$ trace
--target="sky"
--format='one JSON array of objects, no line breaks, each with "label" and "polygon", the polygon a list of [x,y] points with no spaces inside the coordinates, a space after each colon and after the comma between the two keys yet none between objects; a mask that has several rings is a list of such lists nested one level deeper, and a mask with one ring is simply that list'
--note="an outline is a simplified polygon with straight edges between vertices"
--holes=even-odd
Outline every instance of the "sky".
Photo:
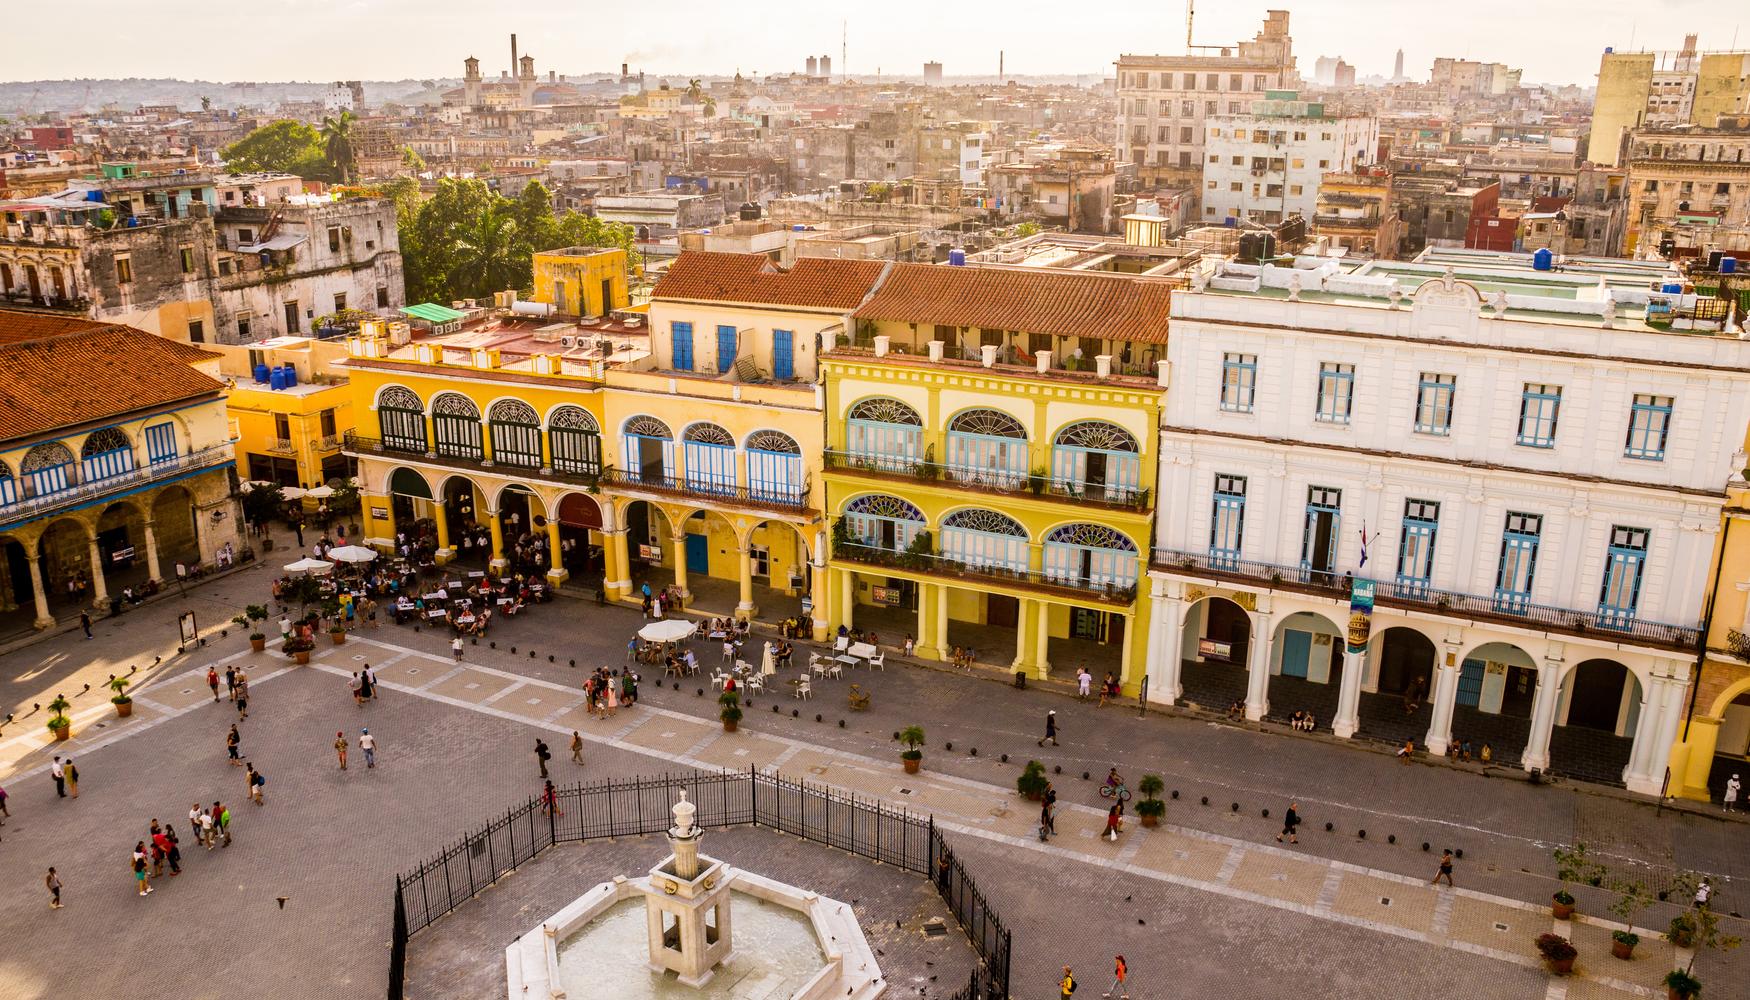
[{"label": "sky", "polygon": [[[537,72],[584,73],[616,69],[623,60],[654,75],[800,72],[809,54],[832,54],[835,68],[865,79],[879,72],[918,75],[925,60],[943,61],[946,74],[995,74],[1001,49],[1009,73],[1110,74],[1116,55],[1183,52],[1184,0],[1107,0],[1097,5],[1013,0],[1002,3],[883,0],[880,4],[834,0],[667,0],[653,4],[580,0],[155,0],[148,20],[169,30],[145,28],[127,41],[117,34],[100,43],[6,45],[0,57],[0,80],[138,77],[261,81],[459,77],[463,57],[476,55],[489,79],[509,66],[509,33],[518,32],[520,53],[535,56]],[[1406,75],[1425,80],[1435,56],[1467,57],[1522,68],[1527,82],[1592,84],[1602,48],[1677,49],[1686,30],[1700,32],[1703,50],[1750,46],[1750,4],[1737,0],[1296,0],[1276,3],[1202,0],[1196,21],[1197,44],[1229,44],[1256,33],[1268,6],[1287,7],[1301,73],[1308,78],[1319,55],[1342,56],[1363,75],[1389,76],[1397,48],[1406,50]],[[9,4],[5,32],[15,38],[68,39],[67,10],[49,2]],[[80,22],[114,25],[139,22],[140,8],[133,0],[81,0]],[[841,27],[848,23],[848,59],[841,63]]]}]

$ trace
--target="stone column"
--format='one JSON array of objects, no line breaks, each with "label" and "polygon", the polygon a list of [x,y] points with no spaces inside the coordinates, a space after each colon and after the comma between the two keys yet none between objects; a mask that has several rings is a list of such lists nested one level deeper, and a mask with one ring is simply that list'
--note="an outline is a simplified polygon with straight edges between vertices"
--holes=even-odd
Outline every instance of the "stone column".
[{"label": "stone column", "polygon": [[936,589],[936,605],[932,620],[935,642],[939,660],[948,660],[951,650],[948,639],[949,605],[949,588],[947,584],[937,584]]},{"label": "stone column", "polygon": [[688,574],[684,535],[678,540],[679,544],[672,545],[673,555],[673,569],[674,585],[681,590],[683,596],[690,600],[691,595],[688,586]]},{"label": "stone column", "polygon": [[[1623,771],[1623,781],[1630,791],[1657,796],[1664,788],[1664,772],[1669,760],[1670,748],[1684,709],[1683,696],[1687,686],[1685,680],[1655,674],[1649,687],[1648,695],[1642,704],[1629,764]],[[1673,781],[1673,790],[1680,786],[1681,781]]]},{"label": "stone column", "polygon": [[739,563],[739,602],[736,609],[736,616],[745,619],[753,619],[757,613],[757,608],[753,600],[753,576],[752,547],[750,543],[745,543],[738,549]]},{"label": "stone column", "polygon": [[609,599],[622,599],[629,596],[631,588],[628,531],[626,527],[612,528],[604,527],[602,531],[604,546],[604,585]]},{"label": "stone column", "polygon": [[556,518],[549,516],[547,521],[549,569],[546,574],[549,584],[555,587],[562,585],[569,577],[569,571],[563,564],[561,556],[561,531],[560,524]]},{"label": "stone column", "polygon": [[146,552],[148,574],[151,579],[163,581],[154,529],[154,521],[146,518],[143,522],[143,542]]},{"label": "stone column", "polygon": [[504,542],[502,526],[497,509],[485,511],[488,522],[492,549],[490,565],[492,569],[501,571],[508,566],[508,561],[504,556]]},{"label": "stone column", "polygon": [[108,596],[103,571],[102,557],[97,538],[93,536],[89,541],[90,568],[92,579],[92,608],[97,609],[103,608],[108,602]]},{"label": "stone column", "polygon": [[[1657,794],[1665,787],[1664,773],[1670,758],[1670,751],[1686,708],[1685,697],[1689,682],[1686,674],[1673,677],[1667,685],[1666,704],[1649,761],[1649,772],[1654,787],[1649,794]],[[1678,665],[1677,670],[1682,671],[1686,670],[1686,665]],[[1670,787],[1677,786],[1674,780]]]},{"label": "stone column", "polygon": [[1624,783],[1632,789],[1637,783],[1644,784],[1647,774],[1647,760],[1651,754],[1653,735],[1659,727],[1660,722],[1659,715],[1663,708],[1664,678],[1655,678],[1643,688],[1645,694],[1640,703],[1637,721],[1633,734],[1630,758],[1624,768],[1621,776]]},{"label": "stone column", "polygon": [[[1351,738],[1359,728],[1358,707],[1366,664],[1366,652],[1350,652],[1345,644],[1342,665],[1342,674],[1339,681],[1339,698],[1335,716],[1332,721],[1333,734],[1340,738]],[[1344,636],[1336,636],[1333,641],[1344,641]]]},{"label": "stone column", "polygon": [[1549,765],[1549,741],[1553,729],[1561,666],[1560,654],[1547,658],[1539,667],[1530,732],[1526,748],[1522,756],[1522,767],[1526,770],[1547,769]]},{"label": "stone column", "polygon": [[[56,622],[50,611],[45,586],[38,555],[30,552],[27,546],[29,578],[32,590],[36,616],[33,622],[34,627],[40,630],[52,627]],[[36,545],[41,545],[40,539]]]},{"label": "stone column", "polygon": [[810,594],[813,605],[811,614],[813,637],[815,641],[823,641],[827,636],[831,618],[829,576],[829,571],[823,555],[818,553],[811,565]]},{"label": "stone column", "polygon": [[1135,638],[1134,630],[1135,624],[1135,614],[1125,614],[1121,616],[1123,622],[1120,658],[1119,683],[1126,686],[1137,686],[1141,681],[1133,676],[1133,669]]},{"label": "stone column", "polygon": [[836,570],[839,576],[839,586],[838,605],[835,609],[835,617],[839,617],[841,624],[848,629],[853,627],[856,582],[854,572],[844,569]]},{"label": "stone column", "polygon": [[1259,722],[1269,711],[1268,686],[1270,673],[1271,651],[1274,636],[1271,618],[1266,612],[1252,615],[1253,630],[1248,667],[1248,685],[1245,708],[1246,719]]},{"label": "stone column", "polygon": [[1030,643],[1037,629],[1032,625],[1032,616],[1034,612],[1034,601],[1023,601],[1019,603],[1016,633],[1016,647],[1015,656],[1011,666],[1011,671],[1023,671],[1027,668]]},{"label": "stone column", "polygon": [[1435,666],[1435,680],[1433,693],[1431,725],[1424,738],[1424,745],[1429,754],[1445,754],[1451,739],[1451,725],[1454,712],[1459,668],[1455,663],[1437,662]]},{"label": "stone column", "polygon": [[436,533],[438,549],[435,559],[440,566],[454,557],[449,534],[447,505],[441,499],[434,504]]},{"label": "stone column", "polygon": [[1043,680],[1049,676],[1050,667],[1049,650],[1051,603],[1041,600],[1036,603],[1037,620],[1036,625],[1036,647],[1037,677]]},{"label": "stone column", "polygon": [[1183,623],[1184,604],[1166,591],[1166,581],[1155,580],[1152,587],[1148,642],[1145,664],[1148,680],[1148,697],[1151,702],[1173,705],[1182,694],[1179,642]]}]

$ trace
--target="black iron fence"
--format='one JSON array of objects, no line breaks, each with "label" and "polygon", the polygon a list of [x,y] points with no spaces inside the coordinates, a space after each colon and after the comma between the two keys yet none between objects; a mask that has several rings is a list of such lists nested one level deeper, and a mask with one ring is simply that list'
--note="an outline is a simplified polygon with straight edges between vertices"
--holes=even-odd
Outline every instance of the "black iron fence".
[{"label": "black iron fence", "polygon": [[695,822],[706,829],[742,825],[763,826],[929,877],[968,937],[981,962],[965,995],[971,1000],[1000,1000],[1008,995],[1011,935],[932,819],[827,788],[750,770],[741,772],[671,774],[558,788],[559,815],[544,809],[534,797],[461,839],[410,873],[396,876],[388,994],[390,1000],[402,1000],[407,940],[551,846],[560,843],[661,833],[668,829],[673,805],[682,789],[697,808]]}]

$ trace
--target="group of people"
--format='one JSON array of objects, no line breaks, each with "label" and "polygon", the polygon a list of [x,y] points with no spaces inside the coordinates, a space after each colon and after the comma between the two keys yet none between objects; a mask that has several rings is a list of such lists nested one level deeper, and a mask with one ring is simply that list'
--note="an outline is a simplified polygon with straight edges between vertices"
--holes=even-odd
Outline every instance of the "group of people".
[{"label": "group of people", "polygon": [[654,592],[647,582],[641,585],[641,609],[645,619],[662,620],[667,612],[684,610],[683,597],[678,587],[671,585]]},{"label": "group of people", "polygon": [[[143,897],[154,891],[152,882],[164,877],[174,877],[181,874],[183,857],[178,836],[172,824],[162,824],[154,817],[150,823],[147,838],[137,841],[131,856],[131,871],[137,887],[137,895]],[[209,808],[195,802],[188,811],[189,828],[196,841],[210,851],[216,847],[228,847],[232,842],[230,810],[219,800],[215,800]],[[61,908],[62,883],[54,868],[50,868],[45,881],[51,895],[50,908]]]},{"label": "group of people", "polygon": [[613,717],[619,707],[636,704],[639,676],[629,668],[623,671],[618,669],[611,670],[601,666],[583,681],[587,708],[591,715],[604,719]]},{"label": "group of people", "polygon": [[[1121,696],[1120,682],[1112,672],[1107,671],[1099,687],[1099,699],[1097,707],[1102,707],[1109,702],[1117,703]],[[1085,702],[1093,695],[1093,675],[1083,666],[1079,666],[1076,674],[1077,700]]]},{"label": "group of people", "polygon": [[1492,762],[1493,751],[1491,745],[1485,741],[1479,748],[1473,747],[1472,741],[1468,738],[1452,740],[1448,745],[1447,754],[1449,758],[1462,761],[1470,761],[1474,759],[1485,764]]},{"label": "group of people", "polygon": [[1289,716],[1289,725],[1294,731],[1313,732],[1316,727],[1316,716],[1310,711],[1297,710]]}]

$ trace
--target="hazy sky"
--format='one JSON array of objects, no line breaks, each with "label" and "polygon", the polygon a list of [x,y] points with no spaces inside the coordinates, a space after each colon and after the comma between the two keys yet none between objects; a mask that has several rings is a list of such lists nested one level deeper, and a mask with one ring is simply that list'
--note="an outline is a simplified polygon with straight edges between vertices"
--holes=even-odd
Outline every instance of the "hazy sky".
[{"label": "hazy sky", "polygon": [[[852,74],[919,73],[924,60],[941,60],[947,74],[996,73],[998,49],[1005,50],[1010,73],[1109,73],[1116,54],[1183,51],[1184,0],[1106,0],[1102,3],[885,0],[881,2],[665,0],[659,3],[542,0],[157,0],[145,10],[131,0],[83,0],[71,24],[68,9],[46,1],[8,4],[6,34],[42,42],[6,45],[0,59],[0,80],[138,76],[236,80],[400,79],[460,75],[462,58],[477,55],[489,79],[509,65],[508,33],[518,32],[521,52],[534,55],[540,75],[607,70],[625,60],[654,74],[800,71],[808,54],[830,53],[839,71],[841,20],[849,20],[849,69]],[[1341,55],[1363,74],[1389,75],[1396,48],[1405,49],[1407,75],[1425,79],[1434,56],[1483,58],[1523,68],[1525,81],[1592,83],[1602,47],[1677,49],[1686,30],[1700,31],[1703,49],[1750,45],[1750,5],[1736,0],[1297,0],[1286,5],[1303,76],[1318,55]],[[1268,3],[1203,0],[1197,15],[1198,44],[1227,44],[1256,32]],[[111,25],[92,36],[78,25]]]}]

